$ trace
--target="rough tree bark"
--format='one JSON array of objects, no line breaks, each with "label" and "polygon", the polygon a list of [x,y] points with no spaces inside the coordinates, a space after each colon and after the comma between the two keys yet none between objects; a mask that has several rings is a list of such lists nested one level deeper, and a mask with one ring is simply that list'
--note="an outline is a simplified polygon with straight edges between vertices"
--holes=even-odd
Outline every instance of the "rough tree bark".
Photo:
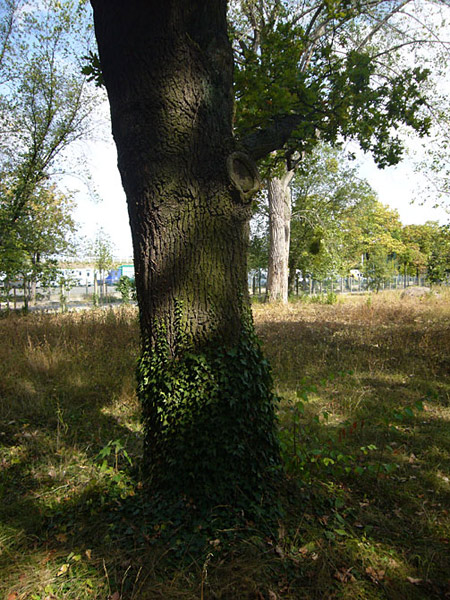
[{"label": "rough tree bark", "polygon": [[189,495],[199,502],[234,502],[240,493],[258,502],[265,493],[270,471],[278,464],[278,450],[274,434],[273,397],[265,363],[250,330],[246,258],[251,197],[259,186],[258,171],[249,155],[239,151],[232,135],[233,94],[232,89],[233,60],[226,25],[226,1],[158,0],[91,0],[103,76],[109,99],[113,133],[118,153],[118,164],[127,198],[132,233],[143,352],[138,378],[139,391],[143,406],[145,433],[144,463],[153,491]]},{"label": "rough tree bark", "polygon": [[289,256],[291,211],[291,191],[289,186],[295,171],[286,171],[282,177],[271,178],[267,183],[269,207],[269,257],[267,291],[267,298],[269,302],[280,301],[284,303],[288,303]]}]

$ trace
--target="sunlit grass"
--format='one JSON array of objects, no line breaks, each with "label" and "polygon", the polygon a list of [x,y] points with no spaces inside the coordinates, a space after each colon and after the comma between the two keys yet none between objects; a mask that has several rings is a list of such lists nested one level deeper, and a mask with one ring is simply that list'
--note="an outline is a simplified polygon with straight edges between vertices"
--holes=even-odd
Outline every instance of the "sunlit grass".
[{"label": "sunlit grass", "polygon": [[184,556],[183,566],[175,564],[171,550],[155,543],[156,535],[141,534],[139,518],[123,510],[123,503],[140,494],[141,425],[133,375],[139,350],[136,309],[100,310],[75,314],[11,316],[0,320],[0,595],[9,600],[94,599],[271,599],[445,599],[450,569],[450,297],[448,292],[423,298],[400,298],[400,292],[346,298],[333,305],[295,302],[286,307],[254,304],[255,324],[273,368],[275,386],[280,397],[279,423],[287,474],[282,496],[286,515],[271,538],[256,534],[229,551],[222,551],[213,539],[205,558]]},{"label": "sunlit grass", "polygon": [[[280,423],[291,445],[286,451],[287,456],[294,453],[293,424],[296,403],[303,402],[298,420],[296,451],[304,443],[310,450],[305,464],[299,461],[306,487],[312,494],[312,506],[325,516],[326,527],[335,522],[323,536],[334,536],[326,551],[327,569],[316,560],[312,570],[323,586],[322,597],[334,597],[330,590],[339,587],[336,598],[440,598],[448,591],[449,553],[449,514],[450,489],[448,485],[450,440],[450,305],[448,292],[422,299],[400,298],[400,293],[389,293],[348,299],[333,306],[297,303],[286,307],[255,306],[255,318],[273,369],[277,388],[281,396]],[[332,481],[345,496],[343,508],[327,507],[317,494],[318,481]],[[317,539],[316,519],[310,529],[303,527],[303,540]],[[354,559],[345,558],[350,547],[360,547],[362,543],[366,549],[365,553],[358,552]],[[326,466],[320,462],[341,453],[343,462]],[[396,556],[390,568],[382,568],[383,556]],[[385,571],[380,582],[372,570]],[[308,597],[321,597],[315,588]]]}]

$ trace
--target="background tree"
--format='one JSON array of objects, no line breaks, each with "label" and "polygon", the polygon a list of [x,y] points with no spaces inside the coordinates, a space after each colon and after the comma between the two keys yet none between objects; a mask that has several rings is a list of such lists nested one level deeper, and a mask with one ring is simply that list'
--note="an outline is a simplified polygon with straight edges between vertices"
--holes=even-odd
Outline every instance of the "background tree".
[{"label": "background tree", "polygon": [[[325,144],[319,144],[311,153],[306,156],[296,172],[292,185],[292,198],[291,241],[289,258],[290,274],[290,288],[293,289],[297,272],[301,270],[303,278],[311,281],[338,275],[347,276],[351,268],[361,268],[361,256],[371,248],[371,236],[379,237],[385,226],[391,228],[395,224],[393,235],[399,236],[403,230],[397,218],[390,222],[384,213],[385,207],[378,203],[375,192],[366,181],[359,178],[357,167],[347,153]],[[267,200],[261,200],[258,204],[258,225],[253,233],[258,247],[264,247],[268,245],[269,236]],[[267,269],[268,257],[267,251],[261,258],[261,266]],[[394,252],[393,247],[400,248],[397,242],[391,240],[387,252]],[[252,238],[251,248],[255,243]]]},{"label": "background tree", "polygon": [[432,250],[434,240],[440,233],[440,228],[437,222],[431,222],[429,221],[424,224],[416,225],[415,224],[404,226],[402,230],[402,239],[406,251],[398,256],[398,261],[404,275],[410,275],[419,277],[422,274],[426,273],[427,264]]},{"label": "background tree", "polygon": [[431,250],[427,264],[427,277],[431,284],[440,284],[450,275],[450,229],[449,224],[444,226],[440,227],[439,232],[434,238],[431,245]]},{"label": "background tree", "polygon": [[320,278],[335,275],[347,275],[349,271],[359,261],[353,256],[349,256],[344,249],[345,241],[343,234],[342,221],[347,210],[356,205],[370,204],[375,197],[375,193],[366,181],[360,179],[357,174],[357,168],[349,158],[348,154],[328,145],[320,144],[304,159],[297,171],[292,186],[293,208],[292,207],[291,246],[289,256],[290,278],[290,286],[292,290],[297,270],[301,270],[304,276],[308,274],[311,278]]},{"label": "background tree", "polygon": [[[105,232],[103,228],[99,228],[93,241],[88,244],[88,253],[94,262],[95,268],[98,272],[99,279],[101,283],[101,294],[105,299],[106,295],[106,277],[108,272],[112,267],[114,262],[113,255],[114,246],[110,236]],[[94,295],[97,295],[97,272],[94,272]]]},{"label": "background tree", "polygon": [[394,257],[394,255],[387,250],[386,246],[375,244],[364,257],[364,261],[361,268],[363,275],[368,279],[368,287],[375,290],[378,293],[398,272],[398,266]]},{"label": "background tree", "polygon": [[364,202],[355,204],[344,212],[342,222],[342,228],[345,241],[344,247],[348,261],[354,261],[354,266],[359,268],[369,280],[369,284],[378,291],[383,283],[397,273],[397,257],[406,251],[402,238],[402,226],[397,212],[380,203],[375,196],[366,198]]},{"label": "background tree", "polygon": [[68,172],[68,167],[61,164],[68,159],[67,149],[89,132],[89,118],[95,105],[94,96],[86,84],[85,77],[81,73],[80,58],[89,37],[89,23],[87,14],[81,3],[70,0],[0,0],[0,84],[0,127],[2,134],[0,141],[0,176],[10,192],[7,207],[3,206],[0,221],[0,245],[4,244],[7,236],[14,235],[13,231],[42,187],[50,181],[55,183],[62,172]]},{"label": "background tree", "polygon": [[[288,251],[290,202],[289,184],[301,158],[321,139],[332,142],[342,139],[356,139],[364,151],[372,152],[377,163],[382,167],[398,162],[402,156],[403,144],[397,130],[401,124],[422,135],[429,129],[430,119],[424,114],[426,70],[410,67],[406,58],[419,48],[438,42],[436,34],[431,38],[426,22],[417,26],[426,15],[436,25],[436,14],[408,15],[407,2],[364,2],[357,7],[341,3],[263,1],[244,0],[231,3],[232,27],[237,63],[235,90],[237,99],[236,127],[239,134],[248,136],[248,142],[264,141],[266,150],[283,149],[274,153],[267,170],[273,244],[280,244],[270,251],[269,280],[273,288],[269,292],[270,298],[287,300],[287,284],[286,255]],[[255,158],[260,158],[249,146]],[[417,24],[412,30],[411,21]]]},{"label": "background tree", "polygon": [[[51,282],[56,280],[57,272],[57,259],[71,247],[71,237],[75,232],[76,227],[72,215],[74,203],[72,198],[57,191],[55,187],[48,185],[42,185],[37,188],[33,197],[29,198],[26,206],[22,211],[13,228],[6,229],[3,243],[0,247],[0,272],[4,274],[6,281],[11,282],[20,279],[23,286],[25,307],[36,298],[36,284],[47,285]],[[16,200],[13,193],[2,183],[0,187],[0,215],[8,213],[10,209],[10,204]]]}]

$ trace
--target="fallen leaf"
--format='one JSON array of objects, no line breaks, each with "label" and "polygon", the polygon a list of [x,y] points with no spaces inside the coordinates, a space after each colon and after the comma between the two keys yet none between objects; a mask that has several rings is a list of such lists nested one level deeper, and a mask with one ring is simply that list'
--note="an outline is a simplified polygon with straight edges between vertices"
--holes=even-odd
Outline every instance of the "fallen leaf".
[{"label": "fallen leaf", "polygon": [[56,550],[52,550],[42,559],[41,564],[44,565],[50,561],[56,552]]},{"label": "fallen leaf", "polygon": [[90,549],[86,549],[85,552],[86,557],[87,555],[88,560],[91,560],[92,550]]},{"label": "fallen leaf", "polygon": [[58,571],[56,575],[59,576],[63,575],[64,574],[68,571],[69,567],[69,564],[63,564]]},{"label": "fallen leaf", "polygon": [[109,600],[120,600],[120,593],[117,591],[116,590],[109,598]]},{"label": "fallen leaf", "polygon": [[365,569],[367,575],[376,583],[377,583],[383,580],[385,575],[385,571],[383,570],[377,570],[370,566]]},{"label": "fallen leaf", "polygon": [[60,533],[55,536],[56,540],[62,543],[66,542],[67,540],[67,534],[61,533]]},{"label": "fallen leaf", "polygon": [[339,569],[341,570],[335,572],[334,577],[334,578],[343,583],[346,583],[350,581],[354,581],[355,579],[352,573],[351,574],[352,567],[346,570],[344,569]]},{"label": "fallen leaf", "polygon": [[409,577],[405,578],[412,584],[416,584],[415,585],[422,583],[423,580],[419,578],[415,578],[407,576]]},{"label": "fallen leaf", "polygon": [[7,596],[7,600],[16,600],[18,597],[18,593],[16,592],[12,592]]},{"label": "fallen leaf", "polygon": [[221,542],[220,539],[216,539],[214,540],[210,540],[209,543],[211,545],[214,547],[215,547],[219,546]]},{"label": "fallen leaf", "polygon": [[278,597],[273,591],[269,590],[268,593],[269,600],[278,600]]}]

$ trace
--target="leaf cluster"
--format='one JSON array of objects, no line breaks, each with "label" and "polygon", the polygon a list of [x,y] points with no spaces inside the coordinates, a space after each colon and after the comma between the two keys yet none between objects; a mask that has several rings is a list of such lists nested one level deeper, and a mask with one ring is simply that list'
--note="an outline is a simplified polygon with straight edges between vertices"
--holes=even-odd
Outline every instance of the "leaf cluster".
[{"label": "leaf cluster", "polygon": [[136,300],[136,288],[134,280],[127,276],[122,275],[119,280],[116,287],[118,292],[121,294],[123,304],[129,304],[131,300]]},{"label": "leaf cluster", "polygon": [[[235,129],[238,136],[251,153],[260,158],[272,151],[283,150],[279,157],[290,160],[294,152],[310,152],[320,139],[332,143],[348,139],[357,140],[364,151],[370,151],[380,167],[398,163],[402,158],[403,144],[397,130],[405,126],[423,136],[429,132],[431,120],[425,112],[425,85],[430,73],[427,68],[402,66],[386,67],[395,51],[380,51],[374,37],[402,7],[395,4],[387,9],[382,3],[312,2],[247,2],[235,3],[230,28],[236,55],[235,88],[236,104]],[[260,147],[265,129],[273,133],[272,148],[265,133],[263,151]]]}]

